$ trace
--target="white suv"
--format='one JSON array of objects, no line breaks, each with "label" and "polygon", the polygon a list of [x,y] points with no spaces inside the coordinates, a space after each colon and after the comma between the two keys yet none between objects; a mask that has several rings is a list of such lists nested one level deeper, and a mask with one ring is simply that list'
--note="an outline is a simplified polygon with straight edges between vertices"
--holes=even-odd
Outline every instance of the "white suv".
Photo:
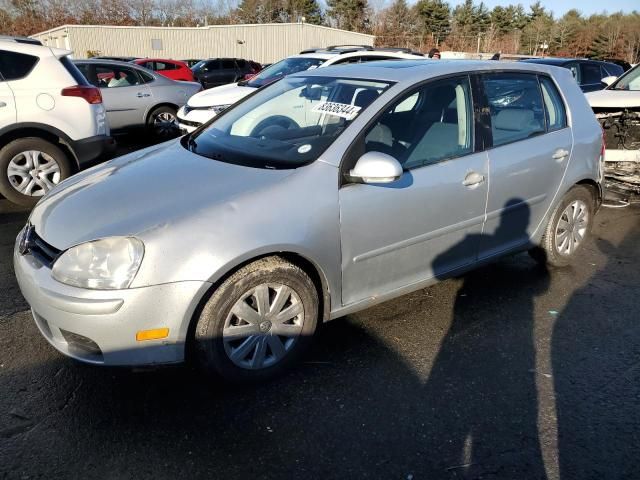
[{"label": "white suv", "polygon": [[55,185],[85,165],[98,159],[115,148],[115,143],[111,137],[99,89],[90,85],[68,57],[73,52],[43,46],[37,41],[25,38],[0,37],[0,194],[12,202],[24,205],[32,205]]},{"label": "white suv", "polygon": [[409,59],[426,60],[423,54],[400,48],[376,48],[369,46],[332,46],[325,49],[311,49],[302,51],[299,55],[290,56],[266,68],[250,79],[206,90],[191,97],[185,106],[180,108],[177,115],[180,130],[189,133],[208,121],[216,115],[241,99],[254,92],[259,88],[276,81],[287,75],[306,70],[331,66],[382,60],[390,60]]}]

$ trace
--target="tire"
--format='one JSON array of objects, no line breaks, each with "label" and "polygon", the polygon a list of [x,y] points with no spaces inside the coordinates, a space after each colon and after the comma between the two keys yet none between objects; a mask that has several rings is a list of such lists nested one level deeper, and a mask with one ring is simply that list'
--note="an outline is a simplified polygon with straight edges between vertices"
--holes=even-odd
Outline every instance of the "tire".
[{"label": "tire", "polygon": [[147,121],[147,126],[154,136],[160,138],[169,139],[176,135],[178,131],[177,122],[177,111],[175,108],[168,106],[160,106],[151,111]]},{"label": "tire", "polygon": [[[540,263],[555,267],[564,267],[570,264],[579,252],[590,235],[595,211],[595,199],[591,190],[583,186],[573,186],[567,193],[553,212],[545,229],[539,246],[529,250],[530,256]],[[566,224],[567,229],[563,228]]]},{"label": "tire", "polygon": [[[198,362],[207,371],[233,383],[250,383],[266,381],[284,373],[292,366],[311,344],[318,324],[319,301],[317,291],[313,282],[301,268],[279,257],[274,256],[261,259],[240,269],[223,282],[213,293],[203,308],[195,329],[194,340]],[[259,307],[260,298],[266,299],[269,308]],[[277,311],[284,313],[282,321],[277,321]],[[259,314],[261,308],[267,315]]]},{"label": "tire", "polygon": [[72,173],[70,159],[59,147],[41,138],[35,137],[27,137],[11,141],[0,150],[0,193],[11,202],[25,206],[33,206],[46,193],[61,181],[69,177]]}]

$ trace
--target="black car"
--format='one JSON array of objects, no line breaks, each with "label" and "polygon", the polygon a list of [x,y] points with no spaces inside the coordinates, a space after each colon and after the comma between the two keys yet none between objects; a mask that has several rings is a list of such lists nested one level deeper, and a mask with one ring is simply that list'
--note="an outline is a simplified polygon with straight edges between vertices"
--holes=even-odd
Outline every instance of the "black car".
[{"label": "black car", "polygon": [[522,60],[523,62],[553,65],[563,67],[572,71],[573,75],[583,92],[587,92],[600,90],[608,86],[600,80],[610,76],[619,76],[624,73],[624,69],[619,65],[609,62],[585,59],[561,58],[547,57],[549,58],[539,58]]},{"label": "black car", "polygon": [[196,80],[202,84],[204,89],[236,82],[242,80],[245,76],[257,73],[260,69],[259,65],[249,60],[233,58],[214,58],[200,61],[192,67],[192,71]]}]

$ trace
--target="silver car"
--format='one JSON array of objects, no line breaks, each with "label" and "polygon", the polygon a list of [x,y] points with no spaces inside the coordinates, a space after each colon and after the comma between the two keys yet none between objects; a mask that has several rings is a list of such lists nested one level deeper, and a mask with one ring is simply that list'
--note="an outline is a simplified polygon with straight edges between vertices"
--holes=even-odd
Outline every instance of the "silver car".
[{"label": "silver car", "polygon": [[586,240],[601,198],[601,130],[569,70],[549,66],[455,61],[428,62],[398,61],[304,71],[258,91],[192,134],[117,159],[81,173],[62,183],[37,205],[16,241],[14,259],[17,279],[42,335],[62,353],[89,363],[115,365],[183,362],[187,351],[194,353],[205,368],[233,381],[262,380],[282,372],[298,358],[312,340],[319,324],[426,286],[513,252],[530,250],[535,259],[558,267],[569,264]]},{"label": "silver car", "polygon": [[137,127],[147,127],[160,136],[169,136],[177,132],[176,112],[193,95],[203,89],[199,83],[172,80],[145,68],[129,63],[105,60],[76,60],[75,64],[91,84],[100,88],[110,127],[114,131],[121,131]]}]

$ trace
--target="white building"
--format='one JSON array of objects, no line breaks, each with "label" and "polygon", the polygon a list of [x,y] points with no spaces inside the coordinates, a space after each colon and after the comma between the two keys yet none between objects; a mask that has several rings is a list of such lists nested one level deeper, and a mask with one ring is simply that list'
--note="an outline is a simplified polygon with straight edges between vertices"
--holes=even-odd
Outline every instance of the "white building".
[{"label": "white building", "polygon": [[86,58],[91,51],[106,56],[123,56],[176,59],[195,59],[215,57],[232,57],[249,59],[262,63],[272,63],[284,57],[298,53],[303,49],[333,45],[373,45],[375,36],[304,23],[275,23],[267,24],[225,25],[188,28],[178,27],[147,27],[125,26],[64,25],[31,36],[46,45],[73,50],[75,58]]}]

